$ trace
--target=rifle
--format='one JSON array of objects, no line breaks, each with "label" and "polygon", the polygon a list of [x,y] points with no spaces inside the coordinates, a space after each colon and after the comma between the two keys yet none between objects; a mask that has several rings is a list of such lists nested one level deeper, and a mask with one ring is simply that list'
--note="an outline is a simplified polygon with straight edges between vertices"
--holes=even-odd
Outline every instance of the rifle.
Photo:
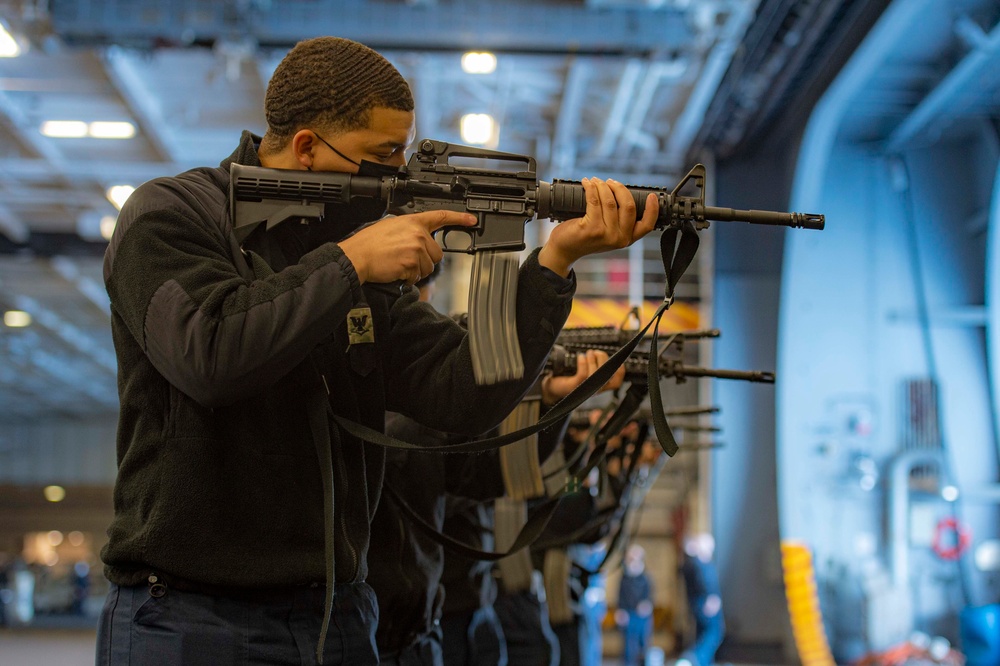
[{"label": "rifle", "polygon": [[[664,358],[660,356],[657,363],[658,376],[662,378],[673,377],[677,383],[683,383],[688,377],[706,377],[738,380],[762,383],[775,383],[775,373],[760,371],[747,371],[709,368],[686,365],[679,359]],[[637,350],[632,352],[625,362],[625,381],[635,384],[647,384],[649,375],[650,352]],[[577,368],[575,352],[557,344],[551,350],[545,369],[556,375],[574,375]]]},{"label": "rifle", "polygon": [[[663,410],[666,417],[681,416],[696,416],[719,413],[722,409],[717,406],[683,406]],[[590,428],[591,424],[589,416],[589,410],[580,410],[573,412],[568,422],[568,427],[573,428]],[[652,419],[651,410],[647,407],[640,407],[634,414],[635,419],[641,421],[648,421]]]},{"label": "rifle", "polygon": [[[611,326],[602,327],[577,327],[563,328],[558,335],[556,343],[568,349],[597,349],[605,351],[616,350],[631,339],[635,332]],[[705,329],[699,330],[675,332],[671,334],[675,339],[674,343],[679,349],[683,347],[683,342],[689,340],[694,341],[709,338],[718,338],[721,334],[720,329]]]},{"label": "rifle", "polygon": [[[524,249],[524,225],[536,216],[562,222],[585,214],[586,197],[581,182],[568,180],[538,181],[534,157],[426,139],[419,141],[407,164],[388,176],[363,176],[345,173],[271,169],[233,164],[231,168],[230,205],[234,232],[241,243],[260,223],[270,229],[284,221],[319,222],[325,218],[327,205],[347,204],[355,197],[374,198],[385,204],[389,213],[404,214],[443,209],[474,213],[479,219],[474,227],[443,227],[434,236],[444,250],[474,254],[469,300],[469,328],[475,374],[480,385],[522,377],[524,370],[513,317],[517,277],[517,251]],[[672,189],[629,185],[639,217],[643,214],[647,194],[654,193],[660,203],[656,229],[685,233],[707,228],[711,221],[732,221],[823,230],[825,223],[824,215],[732,209],[704,205],[706,169],[699,163]],[[699,192],[696,196],[683,196],[679,192],[691,183]],[[670,297],[677,278],[667,275]]]}]

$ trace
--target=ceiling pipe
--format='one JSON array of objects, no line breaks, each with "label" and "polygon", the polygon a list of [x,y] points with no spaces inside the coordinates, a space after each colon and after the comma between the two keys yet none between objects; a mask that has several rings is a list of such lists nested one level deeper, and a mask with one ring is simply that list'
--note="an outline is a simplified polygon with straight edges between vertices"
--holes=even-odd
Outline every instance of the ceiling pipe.
[{"label": "ceiling pipe", "polygon": [[737,5],[730,15],[717,42],[707,50],[708,55],[697,78],[697,82],[690,94],[684,109],[673,124],[665,150],[665,162],[670,165],[677,165],[684,161],[696,135],[704,122],[705,114],[714,97],[739,45],[753,19],[757,3]]}]

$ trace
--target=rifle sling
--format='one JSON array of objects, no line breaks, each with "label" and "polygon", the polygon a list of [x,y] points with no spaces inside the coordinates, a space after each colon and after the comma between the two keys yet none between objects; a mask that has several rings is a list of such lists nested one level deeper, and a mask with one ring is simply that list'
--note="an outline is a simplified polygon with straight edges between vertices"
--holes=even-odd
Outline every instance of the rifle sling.
[{"label": "rifle sling", "polygon": [[408,519],[432,540],[452,552],[474,560],[497,561],[517,552],[535,542],[547,526],[558,504],[559,496],[545,499],[530,516],[514,542],[506,552],[485,551],[474,548],[441,532],[423,518],[390,486],[386,485],[384,491]]}]

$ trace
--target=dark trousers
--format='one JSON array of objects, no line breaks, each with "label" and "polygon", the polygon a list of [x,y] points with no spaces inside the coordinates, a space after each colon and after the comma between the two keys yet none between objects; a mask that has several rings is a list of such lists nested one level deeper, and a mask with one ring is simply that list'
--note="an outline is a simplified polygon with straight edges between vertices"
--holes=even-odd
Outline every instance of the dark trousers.
[{"label": "dark trousers", "polygon": [[444,666],[445,662],[443,654],[441,628],[437,627],[431,633],[420,637],[407,647],[397,652],[388,654],[382,654],[380,658],[380,666]]},{"label": "dark trousers", "polygon": [[447,666],[507,666],[508,660],[505,637],[498,617],[492,606],[484,606],[474,612],[450,614],[442,618],[444,662]]},{"label": "dark trousers", "polygon": [[[314,666],[323,613],[325,590],[321,587],[306,587],[264,597],[230,598],[168,588],[163,596],[152,596],[148,586],[127,587],[111,585],[98,626],[96,665],[104,666]],[[378,665],[374,634],[378,616],[374,593],[367,584],[337,585],[333,613],[325,643],[323,665]]]},{"label": "dark trousers", "polygon": [[503,593],[499,594],[494,606],[501,623],[506,641],[509,661],[512,666],[558,666],[560,659],[559,641],[553,632],[549,622],[547,606],[533,591],[526,590],[509,594]]},{"label": "dark trousers", "polygon": [[552,629],[559,641],[560,657],[559,666],[582,666],[583,641],[584,637],[581,632],[582,618],[574,615],[570,622],[563,624],[552,624]]}]

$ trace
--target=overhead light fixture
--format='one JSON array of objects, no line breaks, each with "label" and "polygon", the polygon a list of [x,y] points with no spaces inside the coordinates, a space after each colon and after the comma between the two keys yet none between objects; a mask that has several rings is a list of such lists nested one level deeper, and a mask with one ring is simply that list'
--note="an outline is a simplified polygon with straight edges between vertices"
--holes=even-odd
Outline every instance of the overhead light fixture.
[{"label": "overhead light fixture", "polygon": [[3,319],[5,326],[12,328],[21,328],[29,326],[32,321],[31,315],[27,312],[19,310],[9,310],[4,312]]},{"label": "overhead light fixture", "polygon": [[63,487],[56,485],[48,485],[43,490],[43,494],[46,500],[54,503],[59,502],[65,499],[66,493],[65,489]]},{"label": "overhead light fixture", "polygon": [[2,22],[0,22],[0,57],[17,57],[22,52],[17,41],[10,33]]},{"label": "overhead light fixture", "polygon": [[136,129],[133,123],[125,121],[96,121],[88,123],[80,120],[49,120],[42,123],[40,130],[43,135],[53,138],[83,138],[87,137],[101,139],[128,139],[134,137],[136,133]]},{"label": "overhead light fixture", "polygon": [[125,202],[134,191],[134,187],[130,185],[117,185],[109,188],[106,192],[107,199],[112,202],[119,211],[121,209]]},{"label": "overhead light fixture", "polygon": [[495,135],[495,120],[490,114],[466,114],[461,117],[460,126],[460,132],[463,141],[468,144],[486,144],[490,142]]},{"label": "overhead light fixture", "polygon": [[88,135],[94,138],[107,139],[125,139],[132,138],[135,134],[136,130],[134,125],[130,122],[122,121],[96,121],[90,123],[88,127]]},{"label": "overhead light fixture", "polygon": [[464,72],[472,74],[488,74],[495,71],[497,63],[497,58],[493,53],[487,52],[466,52],[461,59],[461,64]]},{"label": "overhead light fixture", "polygon": [[64,120],[49,120],[42,123],[40,130],[43,135],[54,138],[82,138],[87,136],[88,130],[88,124],[82,121]]}]

